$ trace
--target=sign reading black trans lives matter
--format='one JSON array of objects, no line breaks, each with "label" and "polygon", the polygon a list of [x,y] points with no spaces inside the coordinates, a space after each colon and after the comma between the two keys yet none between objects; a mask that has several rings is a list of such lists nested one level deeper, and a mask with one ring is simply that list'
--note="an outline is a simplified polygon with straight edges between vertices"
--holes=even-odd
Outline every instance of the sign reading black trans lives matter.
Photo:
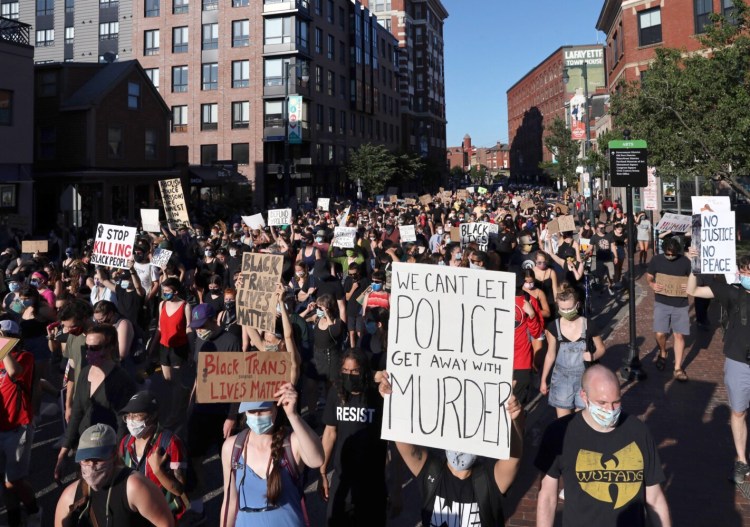
[{"label": "sign reading black trans lives matter", "polygon": [[104,224],[98,224],[91,260],[91,264],[124,269],[128,269],[128,261],[132,256],[133,248],[136,236],[136,228]]},{"label": "sign reading black trans lives matter", "polygon": [[277,285],[280,281],[283,264],[283,255],[256,253],[245,253],[242,260],[241,279],[237,294],[237,320],[240,325],[255,328],[259,330],[275,332],[276,323],[276,311],[277,303],[275,295]]},{"label": "sign reading black trans lives matter", "polygon": [[505,406],[512,392],[515,319],[515,275],[510,273],[416,264],[393,263],[391,311],[389,323],[387,368],[393,393],[385,399],[382,433],[384,439],[474,454],[496,459],[508,459],[512,424]]}]

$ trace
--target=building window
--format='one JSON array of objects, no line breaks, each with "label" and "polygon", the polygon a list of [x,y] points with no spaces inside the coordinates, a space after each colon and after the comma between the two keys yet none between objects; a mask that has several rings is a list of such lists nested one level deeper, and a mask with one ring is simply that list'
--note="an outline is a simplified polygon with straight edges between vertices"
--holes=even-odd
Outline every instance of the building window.
[{"label": "building window", "polygon": [[283,101],[265,101],[264,114],[264,127],[269,128],[281,128],[284,126],[283,109]]},{"label": "building window", "polygon": [[211,90],[218,90],[218,63],[207,63],[202,65],[202,90],[206,91]]},{"label": "building window", "polygon": [[74,40],[75,28],[72,26],[68,26],[70,27],[65,27],[65,36],[64,43],[67,44],[73,44]]},{"label": "building window", "polygon": [[156,17],[160,16],[160,0],[145,0],[144,5],[144,17]]},{"label": "building window", "polygon": [[231,149],[231,159],[239,165],[249,165],[249,143],[233,143]]},{"label": "building window", "polygon": [[314,14],[317,15],[321,15],[321,8],[322,0],[313,0],[314,4]]},{"label": "building window", "polygon": [[188,66],[177,66],[172,68],[172,92],[177,93],[182,93],[188,91]]},{"label": "building window", "polygon": [[250,105],[249,101],[232,102],[232,129],[247,129],[249,126],[249,113]]},{"label": "building window", "polygon": [[327,37],[327,57],[330,61],[335,59],[335,40],[333,36],[329,34]]},{"label": "building window", "polygon": [[147,129],[145,132],[145,138],[144,142],[145,146],[144,155],[145,159],[150,160],[156,159],[157,143],[157,135],[155,130]]},{"label": "building window", "polygon": [[128,108],[135,109],[140,108],[140,84],[133,82],[128,82]]},{"label": "building window", "polygon": [[208,145],[200,145],[200,164],[205,166],[214,164],[218,158],[218,146],[215,144]]},{"label": "building window", "polygon": [[38,78],[39,85],[38,92],[39,96],[44,97],[55,96],[57,92],[57,80],[55,72],[43,72]]},{"label": "building window", "polygon": [[99,24],[99,32],[100,40],[104,40],[117,39],[119,32],[119,22],[106,22]]},{"label": "building window", "polygon": [[265,86],[284,86],[284,64],[289,60],[279,59],[265,59],[264,64],[264,82]]},{"label": "building window", "polygon": [[219,42],[218,23],[211,23],[207,24],[202,24],[202,50],[218,49]]},{"label": "building window", "polygon": [[334,23],[334,4],[333,0],[327,0],[327,5],[326,16],[329,23]]},{"label": "building window", "polygon": [[55,159],[56,155],[56,127],[44,126],[39,129],[38,155],[40,159],[48,160]]},{"label": "building window", "polygon": [[731,23],[736,23],[736,18],[735,16],[736,8],[734,4],[734,0],[722,0],[722,8],[723,16]]},{"label": "building window", "polygon": [[340,7],[338,9],[339,14],[338,17],[339,21],[339,25],[342,30],[345,29],[345,21],[346,17],[344,8]]},{"label": "building window", "polygon": [[345,76],[340,76],[339,81],[339,97],[345,100],[346,100],[346,92],[347,80]]},{"label": "building window", "polygon": [[332,145],[328,145],[327,148],[327,161],[333,163],[335,162],[335,147]]},{"label": "building window", "polygon": [[36,16],[54,15],[54,0],[36,0]]},{"label": "building window", "polygon": [[249,86],[249,60],[244,60],[240,61],[232,61],[232,88],[243,88]]},{"label": "building window", "polygon": [[328,125],[327,130],[329,133],[333,133],[335,128],[336,122],[335,109],[333,108],[329,108],[328,122],[327,125]]},{"label": "building window", "polygon": [[159,68],[150,68],[144,70],[146,75],[152,83],[154,87],[159,88],[159,81],[160,77],[159,72]]},{"label": "building window", "polygon": [[335,76],[334,72],[329,70],[327,73],[327,92],[329,96],[335,96]]},{"label": "building window", "polygon": [[316,92],[320,93],[321,92],[323,91],[323,71],[322,67],[318,66],[316,66],[315,73],[315,86]]},{"label": "building window", "polygon": [[343,41],[339,41],[339,61],[342,66],[345,62],[346,52],[346,46],[344,42]]},{"label": "building window", "polygon": [[201,130],[218,130],[218,104],[214,103],[208,104],[201,104]]},{"label": "building window", "polygon": [[188,50],[188,27],[185,26],[181,27],[177,27],[173,28],[172,35],[173,39],[172,48],[172,53],[186,53]]},{"label": "building window", "polygon": [[282,17],[280,18],[269,18],[264,21],[265,36],[264,43],[265,45],[286,44],[292,42],[291,37],[291,32],[293,17]]},{"label": "building window", "polygon": [[36,47],[46,47],[54,45],[54,29],[50,29],[46,30],[36,30]]},{"label": "building window", "polygon": [[202,0],[202,10],[205,11],[217,10],[218,8],[218,0]]},{"label": "building window", "polygon": [[245,47],[249,46],[249,20],[237,20],[232,22],[232,47]]},{"label": "building window", "polygon": [[323,130],[324,122],[324,107],[320,104],[316,104],[316,122],[315,127],[317,131]]},{"label": "building window", "polygon": [[[10,19],[15,20],[19,19],[19,1],[9,3],[5,3],[0,6],[0,16]],[[67,10],[67,0],[66,1],[66,12]]]},{"label": "building window", "polygon": [[13,94],[13,92],[9,90],[0,90],[0,125],[4,126],[8,126],[12,125]]},{"label": "building window", "polygon": [[152,30],[148,30],[144,32],[144,55],[147,56],[158,55],[160,47],[160,30],[156,29]]},{"label": "building window", "polygon": [[373,12],[390,11],[391,9],[391,0],[372,0],[370,3],[371,9]]},{"label": "building window", "polygon": [[319,54],[322,53],[322,43],[323,33],[321,29],[319,28],[315,28],[315,52]]},{"label": "building window", "polygon": [[706,32],[707,28],[711,22],[709,18],[713,11],[712,2],[714,0],[694,0],[695,24],[695,33],[698,34]]},{"label": "building window", "polygon": [[116,7],[118,4],[119,0],[100,0],[100,8],[105,8]]},{"label": "building window", "polygon": [[232,0],[232,7],[244,7],[249,5],[249,0]]},{"label": "building window", "polygon": [[123,151],[123,138],[122,129],[119,127],[108,127],[108,158],[121,158]]},{"label": "building window", "polygon": [[185,105],[178,106],[172,106],[172,132],[179,133],[183,133],[188,131],[188,107]]},{"label": "building window", "polygon": [[662,42],[662,36],[661,15],[660,8],[656,8],[638,12],[639,30],[639,46],[645,46]]},{"label": "building window", "polygon": [[339,134],[343,135],[346,131],[346,121],[347,123],[346,115],[346,111],[342,110],[340,111],[339,128]]},{"label": "building window", "polygon": [[189,7],[189,0],[173,0],[173,14],[181,14],[188,13]]},{"label": "building window", "polygon": [[298,20],[297,23],[297,46],[301,49],[307,51],[309,50],[309,26],[306,21]]}]

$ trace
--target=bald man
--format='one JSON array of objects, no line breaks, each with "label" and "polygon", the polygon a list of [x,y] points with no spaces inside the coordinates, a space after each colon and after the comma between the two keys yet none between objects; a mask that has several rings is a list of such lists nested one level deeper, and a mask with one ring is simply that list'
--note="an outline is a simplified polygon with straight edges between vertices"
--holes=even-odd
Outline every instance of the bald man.
[{"label": "bald man", "polygon": [[563,512],[563,526],[595,525],[599,527],[626,525],[630,527],[645,526],[647,505],[659,519],[661,527],[669,527],[671,523],[667,502],[660,485],[665,478],[654,441],[645,424],[636,417],[622,412],[620,385],[614,373],[603,366],[596,365],[586,370],[582,378],[581,397],[585,404],[585,410],[561,418],[552,423],[545,432],[535,464],[544,473],[538,496],[537,527],[552,527],[555,516],[560,476],[565,480],[565,506]]}]

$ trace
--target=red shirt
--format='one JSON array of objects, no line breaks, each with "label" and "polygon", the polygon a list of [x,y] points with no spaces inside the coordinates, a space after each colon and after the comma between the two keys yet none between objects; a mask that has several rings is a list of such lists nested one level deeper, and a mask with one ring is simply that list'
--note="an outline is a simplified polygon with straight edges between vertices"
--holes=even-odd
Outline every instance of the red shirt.
[{"label": "red shirt", "polygon": [[186,332],[187,328],[187,322],[185,316],[185,302],[181,302],[179,307],[171,316],[166,311],[167,302],[162,303],[162,308],[159,320],[160,338],[160,343],[162,346],[175,348],[183,346],[188,343]]},{"label": "red shirt", "polygon": [[532,297],[530,302],[536,313],[535,318],[530,318],[523,308],[525,297],[523,295],[515,297],[515,327],[514,350],[514,370],[526,370],[532,368],[532,352],[531,339],[540,337],[543,327],[542,318],[539,313],[539,309],[534,305],[537,301]]},{"label": "red shirt", "polygon": [[0,368],[0,399],[2,403],[0,410],[0,431],[9,431],[31,423],[33,419],[33,410],[31,402],[32,383],[34,372],[34,359],[32,354],[26,351],[18,352],[14,350],[10,352],[24,371],[12,380],[8,375],[4,367]]}]

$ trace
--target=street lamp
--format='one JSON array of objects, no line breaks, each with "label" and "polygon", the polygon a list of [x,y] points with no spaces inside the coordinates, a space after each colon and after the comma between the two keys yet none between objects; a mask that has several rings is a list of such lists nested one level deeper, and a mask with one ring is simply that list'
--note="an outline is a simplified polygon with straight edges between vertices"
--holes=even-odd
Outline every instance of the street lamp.
[{"label": "street lamp", "polygon": [[[585,120],[586,141],[584,147],[584,155],[588,161],[589,151],[591,146],[590,111],[590,103],[588,85],[587,62],[584,61],[580,66],[569,66],[563,68],[562,79],[564,84],[568,85],[570,78],[567,69],[581,69],[584,86],[585,110],[584,116]],[[594,225],[594,194],[593,175],[590,168],[587,163],[586,169],[589,179],[589,218],[592,225]]]},{"label": "street lamp", "polygon": [[309,81],[309,67],[306,61],[299,63],[290,61],[284,62],[284,69],[285,73],[284,80],[285,89],[284,108],[284,178],[284,198],[287,205],[290,203],[291,197],[290,151],[289,140],[289,91],[290,73],[291,67],[294,67],[295,77],[299,74],[304,85]]}]

